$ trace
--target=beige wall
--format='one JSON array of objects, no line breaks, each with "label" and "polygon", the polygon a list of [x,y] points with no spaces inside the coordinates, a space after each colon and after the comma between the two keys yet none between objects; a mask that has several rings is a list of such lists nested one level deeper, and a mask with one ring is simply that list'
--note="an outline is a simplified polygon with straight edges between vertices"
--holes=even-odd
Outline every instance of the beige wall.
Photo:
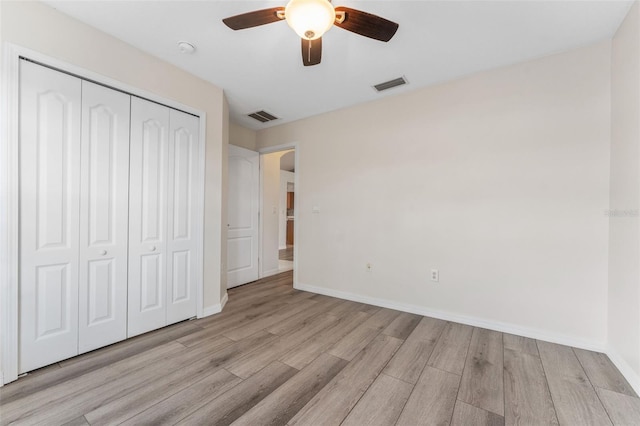
[{"label": "beige wall", "polygon": [[[298,285],[387,304],[402,308],[585,346],[604,347],[607,336],[607,303],[608,221],[604,214],[609,204],[610,89],[610,42],[603,42],[596,45],[482,73],[445,84],[259,131],[258,148],[297,142],[299,160],[297,198]],[[440,283],[432,283],[429,277],[430,268],[440,269]]]},{"label": "beige wall", "polygon": [[610,208],[619,216],[613,215],[610,219],[609,288],[609,343],[614,352],[624,360],[635,374],[636,387],[640,387],[640,232],[639,219],[636,212],[640,209],[640,7],[637,1],[616,34],[612,43],[612,126]]},{"label": "beige wall", "polygon": [[256,151],[256,131],[243,127],[235,123],[231,122],[229,124],[229,143],[233,145],[245,148],[251,150]]},{"label": "beige wall", "polygon": [[223,184],[223,167],[226,163],[226,138],[225,127],[228,120],[225,110],[224,96],[221,89],[155,57],[149,55],[119,40],[65,15],[42,3],[29,1],[1,1],[0,37],[2,42],[8,42],[24,47],[161,96],[204,111],[207,116],[205,193],[204,284],[204,307],[213,306],[220,302],[222,272],[220,264],[226,245],[222,243],[222,218]]}]

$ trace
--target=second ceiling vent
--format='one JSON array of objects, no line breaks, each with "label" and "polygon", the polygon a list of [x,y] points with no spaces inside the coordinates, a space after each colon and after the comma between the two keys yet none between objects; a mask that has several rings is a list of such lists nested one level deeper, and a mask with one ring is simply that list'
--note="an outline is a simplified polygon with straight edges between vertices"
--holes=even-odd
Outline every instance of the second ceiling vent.
[{"label": "second ceiling vent", "polygon": [[249,114],[248,115],[248,116],[263,123],[275,120],[279,118],[263,110]]},{"label": "second ceiling vent", "polygon": [[398,78],[381,83],[377,84],[373,86],[376,91],[380,92],[399,86],[404,85],[408,83],[404,76]]}]

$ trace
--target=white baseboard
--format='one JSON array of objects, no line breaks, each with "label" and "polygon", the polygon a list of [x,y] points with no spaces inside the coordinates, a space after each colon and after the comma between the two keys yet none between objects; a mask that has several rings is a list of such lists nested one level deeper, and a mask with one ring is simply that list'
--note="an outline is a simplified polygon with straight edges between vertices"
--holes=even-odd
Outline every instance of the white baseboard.
[{"label": "white baseboard", "polygon": [[225,292],[224,296],[222,298],[220,303],[209,306],[204,308],[202,314],[201,318],[202,318],[216,314],[221,312],[228,300],[228,293]]},{"label": "white baseboard", "polygon": [[297,289],[353,301],[411,313],[444,320],[526,337],[598,352],[605,352],[608,346],[603,342],[596,342],[538,329],[519,326],[513,324],[473,317],[450,312],[435,310],[421,306],[408,304],[382,299],[305,284],[298,283],[293,286]]},{"label": "white baseboard", "polygon": [[605,353],[626,379],[637,394],[640,395],[640,376],[619,354],[615,349],[609,347]]}]

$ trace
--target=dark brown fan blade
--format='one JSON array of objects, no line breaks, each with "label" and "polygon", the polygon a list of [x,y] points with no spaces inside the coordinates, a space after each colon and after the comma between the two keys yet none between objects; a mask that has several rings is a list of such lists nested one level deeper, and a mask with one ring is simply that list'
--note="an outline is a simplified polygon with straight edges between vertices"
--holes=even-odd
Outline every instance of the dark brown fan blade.
[{"label": "dark brown fan blade", "polygon": [[336,20],[335,25],[339,27],[366,37],[386,42],[392,38],[400,25],[396,23],[369,13],[346,7],[335,7],[336,12],[345,12],[345,19],[341,24]]},{"label": "dark brown fan blade", "polygon": [[304,66],[310,66],[319,64],[321,62],[322,48],[322,38],[319,38],[315,40],[300,39],[302,40],[302,58]]},{"label": "dark brown fan blade", "polygon": [[277,15],[277,11],[284,11],[284,7],[275,7],[277,8],[272,8],[254,11],[226,18],[221,21],[233,30],[239,30],[258,26],[283,20]]}]

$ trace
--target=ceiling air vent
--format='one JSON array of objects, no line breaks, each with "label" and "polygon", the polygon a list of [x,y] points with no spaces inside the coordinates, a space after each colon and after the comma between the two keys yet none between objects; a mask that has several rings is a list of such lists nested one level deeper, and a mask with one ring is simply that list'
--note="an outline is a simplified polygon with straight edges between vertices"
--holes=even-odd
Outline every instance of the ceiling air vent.
[{"label": "ceiling air vent", "polygon": [[406,84],[407,84],[407,80],[403,77],[400,77],[389,81],[374,85],[375,90],[379,92],[390,89],[394,87],[400,86]]},{"label": "ceiling air vent", "polygon": [[279,118],[263,110],[249,114],[248,115],[248,116],[263,123],[275,120]]}]

